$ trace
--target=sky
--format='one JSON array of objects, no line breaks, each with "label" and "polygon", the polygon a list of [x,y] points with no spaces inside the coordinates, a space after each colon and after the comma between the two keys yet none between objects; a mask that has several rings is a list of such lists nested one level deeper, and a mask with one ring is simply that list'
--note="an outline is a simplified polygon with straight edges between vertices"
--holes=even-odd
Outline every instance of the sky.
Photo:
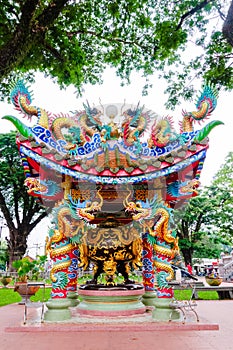
[{"label": "sky", "polygon": [[[113,103],[123,103],[125,99],[127,104],[137,105],[140,100],[140,104],[162,116],[171,115],[174,119],[177,132],[179,131],[178,126],[178,121],[182,120],[182,109],[189,111],[195,110],[195,104],[196,98],[191,102],[183,101],[182,104],[176,107],[175,111],[168,111],[165,107],[166,95],[162,94],[165,88],[165,82],[158,80],[155,76],[151,78],[154,87],[148,91],[148,95],[142,97],[141,92],[145,82],[138,74],[133,74],[131,84],[128,86],[121,87],[121,81],[115,74],[113,70],[107,69],[103,77],[104,84],[100,85],[86,85],[85,90],[82,97],[77,97],[74,88],[70,87],[65,90],[61,90],[48,78],[44,78],[42,74],[37,74],[35,84],[31,85],[31,91],[33,91],[33,100],[32,105],[40,107],[50,112],[57,113],[61,112],[66,113],[77,110],[83,109],[82,103],[88,100],[90,104],[100,105],[100,99],[102,104]],[[202,186],[210,185],[212,179],[224,161],[228,153],[233,150],[233,144],[232,139],[233,127],[232,104],[233,92],[228,92],[220,91],[217,106],[208,121],[200,125],[194,124],[195,130],[200,129],[211,120],[220,120],[225,124],[218,126],[212,130],[209,136],[209,148],[200,179]],[[30,255],[43,254],[44,240],[47,234],[47,229],[48,223],[42,222],[29,237],[28,241],[29,251]],[[0,103],[0,118],[6,115],[12,115],[26,122],[13,106],[6,103]],[[0,132],[2,133],[14,130],[14,126],[8,121],[0,119]],[[36,119],[32,119],[32,125],[36,124]],[[198,98],[199,87],[196,95]]]}]

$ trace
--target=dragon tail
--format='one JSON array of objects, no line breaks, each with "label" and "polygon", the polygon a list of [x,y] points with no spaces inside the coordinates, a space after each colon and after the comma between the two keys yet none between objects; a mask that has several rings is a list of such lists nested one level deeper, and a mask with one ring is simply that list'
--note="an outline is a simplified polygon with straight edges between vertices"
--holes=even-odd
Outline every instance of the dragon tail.
[{"label": "dragon tail", "polygon": [[199,131],[199,133],[195,136],[194,141],[201,141],[206,137],[207,137],[211,130],[216,126],[224,124],[223,122],[216,120],[214,121],[212,121],[206,125],[203,129]]},{"label": "dragon tail", "polygon": [[19,120],[13,116],[5,116],[1,118],[9,121],[14,125],[21,135],[25,137],[26,138],[33,137],[33,134],[30,128],[23,123]]}]

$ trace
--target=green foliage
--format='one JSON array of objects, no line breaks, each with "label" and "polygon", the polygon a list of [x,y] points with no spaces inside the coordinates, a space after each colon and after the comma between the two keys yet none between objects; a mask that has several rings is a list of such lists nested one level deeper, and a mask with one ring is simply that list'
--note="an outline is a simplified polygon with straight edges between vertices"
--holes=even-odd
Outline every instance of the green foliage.
[{"label": "green foliage", "polygon": [[0,240],[0,270],[5,270],[6,264],[8,262],[9,258],[7,250],[7,245],[6,241],[2,240],[1,242]]},{"label": "green foliage", "polygon": [[25,179],[19,155],[18,149],[16,145],[16,132],[11,132],[7,134],[0,134],[0,176],[1,180],[0,185],[0,190],[3,194],[9,204],[9,209],[12,214],[12,212],[15,198],[17,198],[21,204],[26,194],[27,196],[26,188],[22,185]]},{"label": "green foliage", "polygon": [[35,197],[29,196],[26,188],[24,184],[25,177],[19,154],[18,148],[16,144],[16,132],[11,132],[6,134],[0,134],[0,203],[0,215],[4,220],[9,230],[9,237],[7,243],[9,258],[10,262],[16,258],[24,256],[27,246],[27,237],[33,229],[47,214]]},{"label": "green foliage", "polygon": [[[32,1],[26,0],[20,1],[2,0],[0,15],[1,24],[0,53],[0,74],[2,99],[9,94],[9,83],[14,77],[26,74],[28,79],[32,82],[34,71],[40,71],[53,78],[63,88],[71,84],[75,85],[80,94],[84,83],[96,84],[101,82],[102,73],[107,66],[115,67],[117,75],[121,77],[123,83],[128,83],[132,71],[138,71],[146,78],[156,71],[167,80],[168,86],[166,91],[169,95],[168,105],[177,103],[180,96],[190,99],[193,92],[193,87],[190,83],[194,76],[204,78],[218,86],[222,86],[228,89],[232,89],[232,49],[216,24],[221,28],[228,9],[228,1],[183,1],[123,0],[114,1],[100,0],[71,1],[67,0],[62,1],[56,0],[52,2],[36,0]],[[145,85],[144,94],[151,84],[150,80]]]},{"label": "green foliage", "polygon": [[193,258],[202,258],[206,257],[211,258],[219,258],[220,254],[223,250],[223,246],[225,242],[221,237],[222,236],[216,236],[209,233],[204,232],[200,235],[200,239],[195,243],[194,249]]},{"label": "green foliage", "polygon": [[44,272],[44,267],[45,263],[47,260],[47,256],[42,255],[44,256],[37,256],[37,258],[36,259],[31,261],[28,257],[25,257],[21,259],[15,260],[12,264],[12,265],[16,270],[18,274],[18,280],[24,282],[29,278],[31,279],[29,280],[38,280],[38,277],[39,279],[41,273]]},{"label": "green foliage", "polygon": [[[4,198],[11,217],[13,218],[15,209],[21,205],[25,205],[26,211],[35,200],[34,198],[29,198],[24,182],[25,178],[19,154],[18,148],[16,144],[16,132],[12,132],[5,134],[0,134],[0,176],[1,180],[0,185],[0,190]],[[3,206],[2,202],[0,208],[3,212]]]},{"label": "green foliage", "polygon": [[[233,223],[232,219],[233,211],[233,157],[233,152],[229,152],[224,162],[215,176],[210,187],[206,189],[208,194],[214,201],[218,200],[218,205],[210,213],[209,217],[211,222],[208,228],[213,234],[221,236],[225,244],[233,245]],[[214,225],[214,231],[212,226]]]},{"label": "green foliage", "polygon": [[233,152],[230,152],[226,158],[225,162],[215,176],[210,186],[203,189],[199,194],[199,196],[192,198],[183,210],[179,210],[175,212],[175,220],[177,229],[177,233],[179,237],[179,245],[184,256],[187,251],[196,258],[203,258],[207,257],[212,258],[219,258],[221,253],[225,247],[233,245],[233,224],[232,220],[233,212],[233,174],[232,170],[233,164]]}]

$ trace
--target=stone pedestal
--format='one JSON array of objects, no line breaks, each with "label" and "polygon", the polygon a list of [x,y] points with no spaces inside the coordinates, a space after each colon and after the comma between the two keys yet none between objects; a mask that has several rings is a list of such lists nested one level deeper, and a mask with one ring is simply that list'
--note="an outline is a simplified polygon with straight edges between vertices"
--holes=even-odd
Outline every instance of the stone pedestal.
[{"label": "stone pedestal", "polygon": [[155,309],[152,312],[152,318],[156,321],[160,322],[167,321],[175,320],[179,321],[180,319],[180,315],[179,311],[175,309],[170,307],[170,304],[172,300],[171,298],[157,298],[154,302]]},{"label": "stone pedestal", "polygon": [[69,299],[65,298],[63,299],[50,299],[46,304],[46,305],[48,309],[45,313],[44,317],[44,321],[46,321],[57,322],[71,319],[71,313],[69,309],[69,308],[71,305],[71,303]]},{"label": "stone pedestal", "polygon": [[71,291],[67,293],[67,298],[70,302],[70,307],[76,307],[79,303],[78,297],[78,293],[76,292],[71,292]]},{"label": "stone pedestal", "polygon": [[155,308],[155,303],[157,299],[157,295],[155,291],[146,291],[142,297],[142,303],[146,306],[154,306]]},{"label": "stone pedestal", "polygon": [[119,290],[109,289],[105,289],[97,290],[90,290],[80,289],[78,293],[82,300],[81,301],[77,308],[78,313],[83,315],[100,316],[129,316],[137,314],[143,314],[146,310],[145,305],[141,302],[141,298],[144,293],[144,288],[136,290]]}]

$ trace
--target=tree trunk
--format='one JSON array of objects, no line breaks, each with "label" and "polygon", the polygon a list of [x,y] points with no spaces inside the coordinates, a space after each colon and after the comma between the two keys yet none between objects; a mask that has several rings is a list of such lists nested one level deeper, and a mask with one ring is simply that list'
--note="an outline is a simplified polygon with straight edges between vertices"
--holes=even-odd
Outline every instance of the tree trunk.
[{"label": "tree trunk", "polygon": [[182,254],[183,254],[184,260],[186,267],[189,263],[192,267],[192,260],[193,250],[191,248],[187,248],[185,249],[181,249]]},{"label": "tree trunk", "polygon": [[22,230],[16,229],[12,230],[10,230],[9,233],[10,239],[7,239],[7,240],[9,259],[8,271],[13,271],[12,264],[13,261],[20,259],[23,257],[27,249],[27,239],[28,235],[27,231],[26,234],[22,233]]}]

